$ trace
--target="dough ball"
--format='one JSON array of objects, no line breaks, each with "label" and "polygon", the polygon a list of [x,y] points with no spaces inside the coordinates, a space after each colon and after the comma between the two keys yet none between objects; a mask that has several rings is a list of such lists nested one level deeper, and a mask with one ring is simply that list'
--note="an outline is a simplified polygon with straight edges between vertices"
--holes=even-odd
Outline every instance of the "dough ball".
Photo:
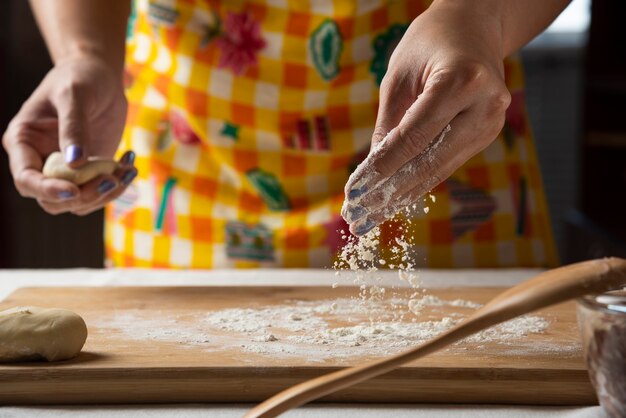
[{"label": "dough ball", "polygon": [[66,360],[76,356],[82,348],[87,338],[87,328],[83,318],[71,311],[63,309],[55,309],[32,307],[17,307],[0,312],[0,362],[7,362],[45,359],[49,361],[57,361]]},{"label": "dough ball", "polygon": [[119,165],[116,161],[104,159],[100,157],[89,157],[87,162],[79,168],[75,169],[69,167],[66,163],[62,152],[53,152],[47,159],[43,168],[43,174],[45,177],[62,179],[70,181],[77,185],[81,185],[86,183],[100,175],[107,174],[112,174],[117,169]]}]

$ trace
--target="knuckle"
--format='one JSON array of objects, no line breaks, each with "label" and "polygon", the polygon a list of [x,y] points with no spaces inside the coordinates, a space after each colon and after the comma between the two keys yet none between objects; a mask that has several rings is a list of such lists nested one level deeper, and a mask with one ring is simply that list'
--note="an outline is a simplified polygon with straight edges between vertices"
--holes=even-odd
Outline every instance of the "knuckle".
[{"label": "knuckle", "polygon": [[388,135],[389,131],[385,128],[384,127],[379,125],[375,127],[372,136],[373,140],[378,142],[381,141]]},{"label": "knuckle", "polygon": [[73,212],[75,215],[80,216],[86,216],[92,214],[102,208],[100,207],[97,207],[93,208],[89,208],[80,210]]},{"label": "knuckle", "polygon": [[7,129],[3,135],[2,139],[2,143],[3,147],[7,152],[8,154],[9,150],[9,147],[11,139],[9,131]]},{"label": "knuckle", "polygon": [[47,213],[55,216],[60,214],[64,211],[57,207],[52,206],[38,199],[38,203],[41,208]]},{"label": "knuckle", "polygon": [[27,185],[28,181],[25,177],[26,173],[23,171],[19,173],[14,177],[14,183],[16,190],[17,190],[21,197],[26,197],[24,198],[33,197],[27,191]]},{"label": "knuckle", "polygon": [[13,119],[9,124],[6,130],[3,135],[2,141],[3,145],[8,151],[11,144],[26,132],[33,130],[33,126],[32,122],[19,119]]},{"label": "knuckle", "polygon": [[428,144],[432,138],[428,138],[428,136],[424,131],[417,127],[411,127],[401,126],[398,128],[399,146],[399,150],[404,154],[403,157],[410,159],[418,155]]},{"label": "knuckle", "polygon": [[488,67],[479,62],[472,61],[468,61],[457,65],[454,68],[454,82],[453,80],[454,89],[462,96],[475,95],[479,91],[484,90],[485,86],[488,85],[492,73]]},{"label": "knuckle", "polygon": [[462,95],[472,94],[486,85],[492,76],[492,72],[489,67],[479,61],[469,60],[458,61],[448,66],[436,70],[429,76],[426,88],[435,92],[442,91],[448,91],[452,89],[459,92]]},{"label": "knuckle", "polygon": [[435,70],[428,78],[425,86],[425,90],[435,91],[447,89],[455,80],[457,76],[454,70],[446,67]]},{"label": "knuckle", "polygon": [[458,68],[456,75],[457,79],[461,86],[474,86],[482,82],[487,76],[489,71],[485,65],[479,62],[466,62]]},{"label": "knuckle", "polygon": [[29,193],[27,193],[21,184],[16,180],[14,182],[15,188],[20,196],[24,198],[29,198],[31,197]]},{"label": "knuckle", "polygon": [[495,115],[503,115],[510,104],[511,100],[511,95],[507,88],[501,88],[489,94],[487,100],[487,113]]},{"label": "knuckle", "polygon": [[388,93],[392,92],[399,83],[398,81],[398,77],[391,72],[387,72],[383,78],[380,85],[380,89],[381,93]]},{"label": "knuckle", "polygon": [[60,99],[69,100],[77,100],[82,96],[86,86],[84,82],[71,77],[67,77],[59,86],[57,93]]},{"label": "knuckle", "polygon": [[397,100],[397,94],[406,94],[407,90],[412,88],[412,81],[407,75],[397,71],[388,71],[383,78],[380,85],[380,91],[382,96],[385,96],[391,101]]},{"label": "knuckle", "polygon": [[16,132],[19,128],[18,127],[20,123],[14,120],[9,123],[9,124],[2,137],[2,144],[7,153],[9,152],[9,148],[13,139],[14,137],[15,139]]}]

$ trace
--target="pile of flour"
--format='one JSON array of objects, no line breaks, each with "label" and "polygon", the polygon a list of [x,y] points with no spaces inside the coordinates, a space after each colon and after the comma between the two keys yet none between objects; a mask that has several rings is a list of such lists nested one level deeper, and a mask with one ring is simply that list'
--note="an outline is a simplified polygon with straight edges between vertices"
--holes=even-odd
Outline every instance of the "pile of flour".
[{"label": "pile of flour", "polygon": [[[288,301],[284,304],[219,310],[207,313],[194,313],[178,317],[166,312],[131,310],[114,313],[108,318],[104,316],[92,324],[103,336],[121,334],[131,339],[175,344],[207,351],[228,351],[239,350],[278,358],[283,357],[302,358],[312,362],[336,358],[350,359],[356,356],[381,356],[393,354],[426,341],[444,332],[468,316],[480,305],[468,300],[444,300],[432,295],[419,298],[420,316],[410,315],[399,321],[393,306],[407,306],[407,299],[359,300],[357,304],[353,298],[344,298],[310,301]],[[453,346],[448,350],[465,350],[467,346],[477,347],[486,342],[513,346],[532,351],[540,348],[522,342],[524,336],[544,332],[550,324],[545,319],[537,316],[524,316],[484,331]],[[377,321],[371,322],[370,317],[376,317]]]},{"label": "pile of flour", "polygon": [[[271,353],[280,347],[280,351],[294,353],[315,351],[315,347],[327,347],[326,353],[331,356],[349,356],[359,353],[382,355],[395,353],[404,348],[425,342],[446,331],[473,312],[480,304],[464,300],[443,300],[431,295],[418,299],[411,299],[420,303],[420,311],[429,309],[426,320],[415,317],[410,320],[398,320],[393,307],[406,305],[408,300],[392,299],[383,301],[369,300],[356,302],[351,298],[316,301],[295,301],[291,304],[251,309],[232,308],[207,314],[206,323],[225,332],[246,336],[250,341],[241,348],[258,353]],[[458,344],[494,342],[500,344],[510,344],[530,334],[543,333],[550,325],[545,319],[537,316],[524,316],[484,331]],[[450,307],[457,308],[444,317],[440,316],[441,307],[447,307],[445,312],[450,312]],[[376,317],[378,321],[370,321],[370,317]],[[355,346],[361,349],[355,353]]]}]

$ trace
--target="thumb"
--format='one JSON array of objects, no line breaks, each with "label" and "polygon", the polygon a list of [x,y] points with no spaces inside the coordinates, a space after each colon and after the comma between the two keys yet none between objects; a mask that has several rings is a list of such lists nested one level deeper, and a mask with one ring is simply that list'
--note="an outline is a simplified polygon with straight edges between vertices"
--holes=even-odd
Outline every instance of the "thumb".
[{"label": "thumb", "polygon": [[89,154],[90,130],[85,113],[85,106],[84,102],[76,92],[72,92],[55,103],[59,122],[59,146],[61,151],[64,155],[66,163],[75,168],[85,163]]}]

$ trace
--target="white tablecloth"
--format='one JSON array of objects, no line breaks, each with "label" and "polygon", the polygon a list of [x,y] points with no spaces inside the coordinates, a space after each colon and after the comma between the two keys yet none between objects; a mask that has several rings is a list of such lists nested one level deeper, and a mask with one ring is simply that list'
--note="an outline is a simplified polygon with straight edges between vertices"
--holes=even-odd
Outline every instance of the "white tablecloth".
[{"label": "white tablecloth", "polygon": [[[28,286],[143,286],[192,285],[214,286],[227,285],[251,286],[256,285],[330,285],[336,282],[342,285],[350,283],[347,278],[337,278],[332,271],[318,270],[242,270],[186,271],[130,270],[111,269],[107,270],[34,270],[0,271],[0,298],[4,298],[16,288]],[[307,406],[288,413],[285,417],[371,418],[377,417],[474,418],[593,418],[605,416],[599,407],[573,408],[551,407],[436,405],[354,405],[321,404]],[[134,418],[153,417],[210,417],[221,418],[240,417],[251,405],[204,405],[83,406],[0,407],[0,417],[22,417],[26,418],[61,417],[91,418],[100,417],[130,417]],[[537,273],[539,270],[516,269],[512,270],[455,270],[423,271],[421,275],[425,287],[472,286],[510,286]],[[400,285],[394,273],[385,273],[384,283]]]}]

